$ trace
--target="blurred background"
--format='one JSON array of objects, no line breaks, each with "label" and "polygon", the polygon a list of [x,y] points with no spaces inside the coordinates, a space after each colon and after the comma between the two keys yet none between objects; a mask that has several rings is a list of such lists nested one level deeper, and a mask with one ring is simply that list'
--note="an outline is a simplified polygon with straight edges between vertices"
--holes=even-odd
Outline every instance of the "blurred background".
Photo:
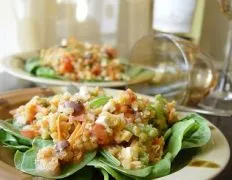
[{"label": "blurred background", "polygon": [[[117,47],[121,55],[127,55],[132,45],[142,36],[152,32],[152,22],[154,10],[153,6],[154,2],[151,0],[73,0],[41,0],[37,1],[25,0],[9,0],[7,1],[1,1],[0,10],[0,57],[15,52],[32,50],[50,46],[59,42],[61,38],[69,36],[75,36],[82,40],[86,40],[98,43],[104,42],[113,45]],[[197,44],[204,50],[214,57],[217,67],[220,67],[220,63],[223,62],[224,47],[227,31],[228,22],[219,9],[216,1],[208,0],[197,0],[194,11],[193,20],[190,31],[183,36],[191,38],[193,42]]]}]

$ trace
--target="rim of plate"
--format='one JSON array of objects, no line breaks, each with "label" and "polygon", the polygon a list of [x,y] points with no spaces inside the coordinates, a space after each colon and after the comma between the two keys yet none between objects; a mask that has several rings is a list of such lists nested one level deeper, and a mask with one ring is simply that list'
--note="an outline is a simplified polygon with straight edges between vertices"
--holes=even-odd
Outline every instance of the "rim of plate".
[{"label": "rim of plate", "polygon": [[35,50],[37,51],[23,52],[14,54],[9,56],[3,57],[0,61],[0,63],[5,71],[12,75],[16,77],[36,83],[57,86],[61,86],[74,85],[78,87],[85,85],[85,86],[89,86],[94,87],[94,86],[103,87],[121,87],[129,85],[132,85],[144,82],[150,79],[151,77],[152,76],[147,76],[141,77],[137,79],[133,79],[128,81],[121,81],[101,82],[81,82],[69,81],[53,79],[46,78],[34,76],[28,73],[24,70],[24,61],[28,58],[33,56],[38,55],[39,50]]},{"label": "rim of plate", "polygon": [[[190,163],[195,161],[202,160],[208,162],[212,162],[217,164],[218,166],[217,168],[197,167],[188,165],[177,171],[166,176],[158,178],[158,180],[185,180],[188,176],[188,180],[203,179],[211,179],[217,176],[226,166],[230,158],[230,148],[229,144],[227,140],[223,134],[217,127],[207,120],[209,126],[211,130],[211,138],[209,142],[204,146],[201,149],[192,159]],[[47,88],[28,88],[14,91],[10,91],[6,93],[0,94],[0,99],[6,100],[6,101],[25,98],[29,98],[35,95],[47,95],[49,91],[55,93],[67,91],[67,88],[65,87],[51,87]],[[5,167],[4,172],[0,171],[0,177],[3,173],[7,176],[7,171],[15,171],[16,169],[0,160],[0,165],[1,169]],[[112,96],[116,96],[119,93],[123,90],[119,90],[104,88],[107,93]],[[150,99],[154,99],[152,97],[136,93],[138,96],[143,97]],[[21,96],[27,92],[27,96]],[[187,114],[183,111],[183,115]],[[93,87],[89,87],[90,89]]]}]

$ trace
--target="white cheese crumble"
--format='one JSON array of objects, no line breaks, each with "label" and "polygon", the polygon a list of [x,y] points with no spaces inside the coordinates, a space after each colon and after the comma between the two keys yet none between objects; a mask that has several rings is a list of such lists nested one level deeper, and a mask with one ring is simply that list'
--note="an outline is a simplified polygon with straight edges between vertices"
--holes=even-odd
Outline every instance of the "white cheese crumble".
[{"label": "white cheese crumble", "polygon": [[106,111],[111,112],[115,111],[115,104],[113,100],[112,99],[104,105],[102,111]]}]

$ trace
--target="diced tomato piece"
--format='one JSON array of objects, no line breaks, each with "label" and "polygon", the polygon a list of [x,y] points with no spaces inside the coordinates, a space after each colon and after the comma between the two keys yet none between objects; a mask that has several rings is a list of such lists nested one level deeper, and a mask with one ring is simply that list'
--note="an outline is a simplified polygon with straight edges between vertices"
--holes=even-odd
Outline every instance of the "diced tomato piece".
[{"label": "diced tomato piece", "polygon": [[137,98],[137,97],[131,89],[127,89],[126,92],[129,96],[129,100],[130,102],[134,102]]},{"label": "diced tomato piece", "polygon": [[96,75],[99,75],[101,72],[101,67],[99,63],[96,64],[95,63],[91,69],[91,72]]},{"label": "diced tomato piece", "polygon": [[116,103],[115,106],[115,112],[120,112],[121,107],[120,104]]},{"label": "diced tomato piece", "polygon": [[73,72],[74,68],[72,64],[71,58],[67,57],[66,56],[63,60],[63,64],[62,68],[64,72]]},{"label": "diced tomato piece", "polygon": [[117,55],[117,51],[115,49],[111,48],[107,48],[105,51],[109,58],[112,59],[116,57]]},{"label": "diced tomato piece", "polygon": [[24,136],[28,138],[32,139],[38,135],[39,134],[35,131],[31,130],[20,130],[20,133]]},{"label": "diced tomato piece", "polygon": [[153,140],[153,144],[156,145],[154,144],[161,145],[164,143],[164,139],[162,138],[157,138]]},{"label": "diced tomato piece", "polygon": [[95,124],[93,127],[92,131],[95,136],[96,137],[99,144],[101,145],[105,145],[109,144],[112,138],[106,131],[105,125],[104,127],[102,124]]}]

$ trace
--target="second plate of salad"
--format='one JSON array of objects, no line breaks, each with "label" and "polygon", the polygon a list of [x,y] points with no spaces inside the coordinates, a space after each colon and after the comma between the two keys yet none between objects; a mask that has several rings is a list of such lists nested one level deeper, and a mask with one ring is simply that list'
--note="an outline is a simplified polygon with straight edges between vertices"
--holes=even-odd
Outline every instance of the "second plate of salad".
[{"label": "second plate of salad", "polygon": [[6,71],[20,78],[32,81],[38,83],[54,85],[65,85],[74,84],[77,86],[83,85],[103,87],[116,87],[139,83],[151,79],[154,75],[152,71],[134,65],[130,65],[117,55],[117,51],[112,47],[105,45],[92,44],[78,41],[74,38],[70,38],[64,44],[41,50],[36,52],[15,54],[2,60],[2,64]]}]

